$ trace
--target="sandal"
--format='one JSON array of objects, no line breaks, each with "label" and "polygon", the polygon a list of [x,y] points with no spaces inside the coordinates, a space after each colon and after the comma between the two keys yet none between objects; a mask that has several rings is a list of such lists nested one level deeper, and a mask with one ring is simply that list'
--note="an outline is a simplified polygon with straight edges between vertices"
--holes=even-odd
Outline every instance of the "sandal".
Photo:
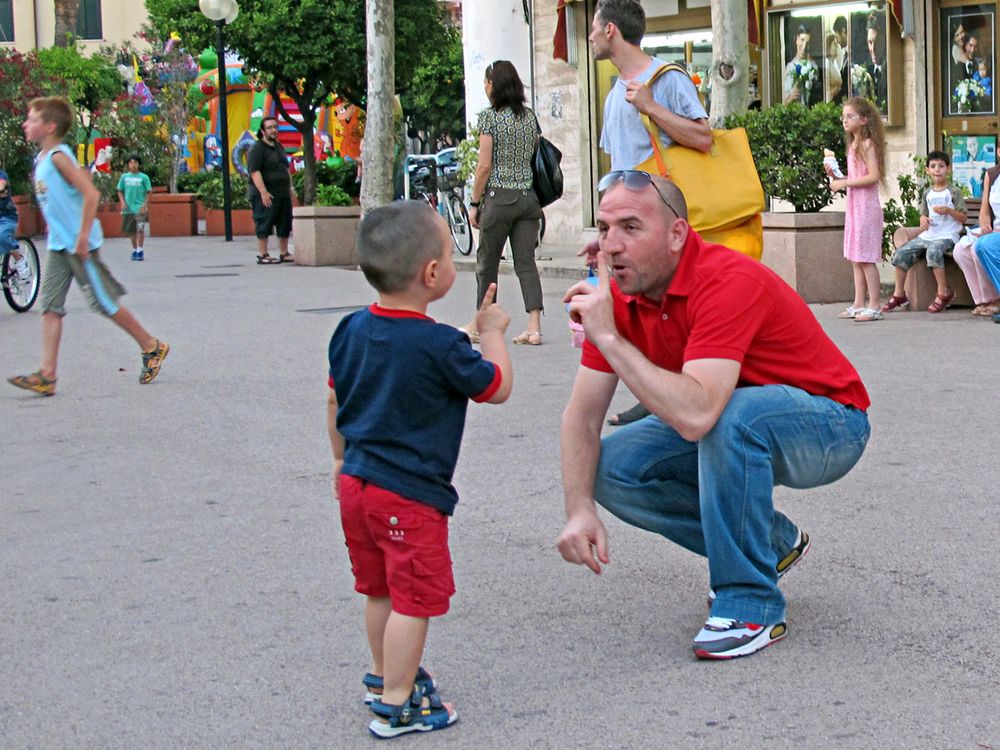
[{"label": "sandal", "polygon": [[519,345],[526,345],[537,346],[542,344],[542,332],[533,332],[525,331],[512,339],[512,343]]},{"label": "sandal", "polygon": [[949,307],[955,296],[955,292],[953,290],[949,290],[946,294],[938,294],[928,308],[928,312],[934,313],[938,313]]},{"label": "sandal", "polygon": [[[383,676],[366,673],[362,680],[362,684],[366,689],[366,694],[364,700],[365,705],[371,705],[373,702],[381,697],[381,692],[384,688],[384,681]],[[414,679],[415,686],[420,689],[424,696],[429,696],[437,691],[437,687],[431,675],[421,665],[418,670]]]},{"label": "sandal", "polygon": [[139,377],[139,384],[149,384],[158,374],[163,362],[170,350],[169,344],[156,340],[156,344],[152,350],[142,352],[143,367]]},{"label": "sandal", "polygon": [[629,424],[650,415],[650,411],[640,403],[638,403],[629,409],[615,415],[607,420],[608,425],[619,426]]},{"label": "sandal", "polygon": [[272,264],[278,264],[282,261],[269,255],[256,255],[257,260],[257,264],[265,265]]},{"label": "sandal", "polygon": [[887,313],[894,310],[908,306],[909,302],[908,298],[904,295],[900,296],[893,294],[888,302],[881,307],[881,313]]},{"label": "sandal", "polygon": [[289,253],[279,255],[278,263],[295,263],[295,257]]},{"label": "sandal", "polygon": [[857,308],[850,306],[838,314],[838,318],[843,319],[851,319],[855,318],[858,313],[862,311],[863,308]]},{"label": "sandal", "polygon": [[55,394],[56,378],[49,379],[42,375],[40,371],[37,371],[28,375],[21,375],[8,378],[8,382],[16,387],[31,391],[43,396],[52,396]]},{"label": "sandal", "polygon": [[1000,301],[992,301],[994,302],[983,303],[976,306],[972,312],[973,316],[990,317],[1000,312]]},{"label": "sandal", "polygon": [[437,692],[425,697],[418,688],[405,705],[384,704],[379,697],[372,702],[371,709],[376,716],[369,724],[369,731],[378,738],[391,738],[410,732],[424,732],[447,728],[457,721],[458,716],[453,706],[442,702]]},{"label": "sandal", "polygon": [[854,319],[857,322],[869,322],[881,320],[883,316],[882,312],[878,309],[870,308],[863,308],[865,309],[858,310]]}]

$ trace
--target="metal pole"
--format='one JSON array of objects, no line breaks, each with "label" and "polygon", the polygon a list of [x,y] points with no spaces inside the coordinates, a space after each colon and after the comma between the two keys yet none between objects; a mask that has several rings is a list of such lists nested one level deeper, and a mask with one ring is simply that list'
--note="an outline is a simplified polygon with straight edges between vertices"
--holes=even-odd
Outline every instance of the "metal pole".
[{"label": "metal pole", "polygon": [[225,240],[230,243],[233,239],[231,210],[232,210],[230,173],[230,154],[228,128],[227,99],[227,85],[223,31],[226,19],[221,19],[217,22],[217,41],[218,77],[220,101],[219,122],[222,157]]}]

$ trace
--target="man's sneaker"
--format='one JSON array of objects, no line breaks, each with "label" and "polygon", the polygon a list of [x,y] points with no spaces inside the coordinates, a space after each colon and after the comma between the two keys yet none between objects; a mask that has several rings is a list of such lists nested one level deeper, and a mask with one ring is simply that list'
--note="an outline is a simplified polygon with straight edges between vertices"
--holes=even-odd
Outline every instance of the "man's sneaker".
[{"label": "man's sneaker", "polygon": [[425,697],[419,689],[413,692],[410,700],[404,705],[384,704],[380,698],[376,698],[371,705],[371,710],[377,716],[369,723],[369,731],[378,738],[386,739],[412,732],[426,732],[446,728],[457,722],[458,716],[453,706],[442,702],[438,694],[434,693]]},{"label": "man's sneaker", "polygon": [[704,626],[693,641],[693,650],[696,658],[722,660],[745,656],[756,652],[783,638],[787,633],[785,622],[769,625],[763,625],[725,618],[709,617]]},{"label": "man's sneaker", "polygon": [[31,271],[26,258],[22,256],[20,260],[14,262],[14,269],[19,280],[26,283],[31,277]]},{"label": "man's sneaker", "polygon": [[[797,534],[793,547],[786,556],[779,561],[776,566],[778,581],[807,554],[811,547],[811,541],[809,535],[800,529]],[[716,597],[714,590],[710,589],[706,600],[710,608]]]},{"label": "man's sneaker", "polygon": [[137,250],[134,255],[136,257],[132,258],[137,261],[143,261],[144,259],[144,251],[140,250]]},{"label": "man's sneaker", "polygon": [[809,535],[800,529],[797,536],[793,547],[787,555],[778,562],[776,566],[777,574],[779,580],[806,555],[811,547],[811,541]]}]

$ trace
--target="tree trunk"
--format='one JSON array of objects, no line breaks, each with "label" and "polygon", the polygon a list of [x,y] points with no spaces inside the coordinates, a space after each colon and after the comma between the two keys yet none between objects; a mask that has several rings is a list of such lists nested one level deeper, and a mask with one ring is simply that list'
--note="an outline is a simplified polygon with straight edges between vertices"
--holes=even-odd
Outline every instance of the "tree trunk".
[{"label": "tree trunk", "polygon": [[286,95],[293,99],[298,106],[301,117],[300,121],[289,116],[281,100],[281,90],[278,79],[270,86],[270,92],[276,107],[276,112],[284,121],[297,129],[302,137],[303,161],[303,205],[310,206],[315,204],[317,188],[317,166],[313,143],[315,131],[317,86],[312,79],[305,81],[301,93],[298,88],[298,82],[289,82],[282,79],[280,82]]},{"label": "tree trunk", "polygon": [[722,127],[727,116],[734,113],[745,113],[748,107],[749,85],[749,56],[746,0],[711,0],[713,60],[710,75],[711,86],[710,125],[714,128]]},{"label": "tree trunk", "polygon": [[361,194],[361,206],[363,214],[373,209],[391,202],[393,198],[392,180],[394,133],[393,100],[395,84],[394,57],[394,9],[393,0],[366,0],[366,17],[368,72],[368,90],[363,157],[363,176]]},{"label": "tree trunk", "polygon": [[54,46],[64,48],[69,46],[69,34],[75,37],[80,0],[55,0],[55,33]]}]

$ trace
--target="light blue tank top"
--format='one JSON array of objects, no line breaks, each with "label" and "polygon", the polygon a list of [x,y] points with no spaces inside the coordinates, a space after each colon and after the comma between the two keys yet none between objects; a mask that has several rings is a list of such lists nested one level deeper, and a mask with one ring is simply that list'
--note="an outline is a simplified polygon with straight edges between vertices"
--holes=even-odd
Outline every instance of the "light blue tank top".
[{"label": "light blue tank top", "polygon": [[[53,163],[52,156],[56,151],[63,152],[75,166],[77,161],[70,148],[63,143],[36,159],[34,174],[34,187],[37,200],[42,209],[48,228],[48,249],[54,251],[75,250],[82,217],[83,197],[71,184],[66,181]],[[95,218],[89,236],[89,249],[93,251],[99,249],[103,242],[103,234],[100,222]]]}]

